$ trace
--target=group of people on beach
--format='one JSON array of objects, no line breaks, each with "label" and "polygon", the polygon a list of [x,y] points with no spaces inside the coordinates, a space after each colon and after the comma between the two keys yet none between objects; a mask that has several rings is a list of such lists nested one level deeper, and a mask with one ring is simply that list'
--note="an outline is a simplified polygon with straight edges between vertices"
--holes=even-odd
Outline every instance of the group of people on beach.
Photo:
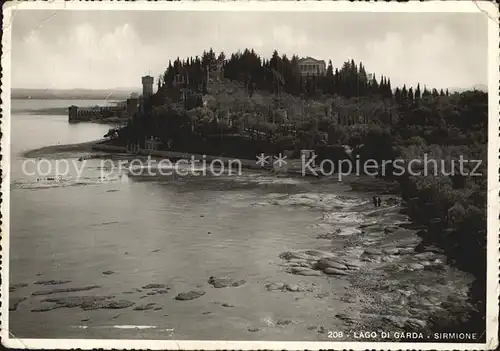
[{"label": "group of people on beach", "polygon": [[373,197],[373,203],[375,207],[380,207],[381,205],[381,199],[379,196],[378,198],[374,196]]}]

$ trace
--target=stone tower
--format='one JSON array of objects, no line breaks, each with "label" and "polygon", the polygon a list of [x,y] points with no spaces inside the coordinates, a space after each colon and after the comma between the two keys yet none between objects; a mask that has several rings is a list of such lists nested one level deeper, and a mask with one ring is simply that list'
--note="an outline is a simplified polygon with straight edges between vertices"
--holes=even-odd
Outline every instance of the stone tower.
[{"label": "stone tower", "polygon": [[143,97],[145,97],[153,95],[153,90],[154,78],[148,75],[149,76],[146,76],[142,77],[143,93]]}]

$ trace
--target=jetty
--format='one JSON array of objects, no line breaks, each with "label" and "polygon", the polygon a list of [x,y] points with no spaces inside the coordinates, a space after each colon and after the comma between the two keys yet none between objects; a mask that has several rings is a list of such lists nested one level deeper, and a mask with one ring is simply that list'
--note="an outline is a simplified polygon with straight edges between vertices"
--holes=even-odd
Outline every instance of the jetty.
[{"label": "jetty", "polygon": [[79,107],[74,105],[68,106],[68,122],[74,122],[89,121],[98,119],[117,118],[127,120],[133,116],[139,109],[139,98],[131,97],[124,101],[120,101],[114,105],[106,106]]}]

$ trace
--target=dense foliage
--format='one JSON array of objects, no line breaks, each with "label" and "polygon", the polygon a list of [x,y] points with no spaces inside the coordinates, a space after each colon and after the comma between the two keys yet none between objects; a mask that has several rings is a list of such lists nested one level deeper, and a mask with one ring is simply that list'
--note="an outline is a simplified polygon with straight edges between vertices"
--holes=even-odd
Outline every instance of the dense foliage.
[{"label": "dense foliage", "polygon": [[158,85],[159,90],[162,86],[173,87],[176,75],[189,77],[189,87],[194,90],[206,89],[205,79],[208,69],[216,66],[218,60],[223,62],[224,76],[229,79],[243,82],[250,96],[256,89],[265,90],[275,93],[284,92],[303,97],[319,97],[323,94],[332,95],[336,94],[346,97],[358,97],[372,95],[379,95],[390,99],[393,95],[390,80],[382,75],[379,82],[374,75],[369,75],[362,63],[356,64],[354,60],[346,61],[340,69],[334,68],[330,59],[325,75],[301,76],[298,65],[299,57],[294,54],[290,59],[285,55],[280,56],[278,52],[274,51],[270,59],[263,59],[252,50],[246,49],[242,52],[234,53],[227,59],[225,53],[220,53],[217,57],[211,48],[200,57],[190,58],[183,60],[177,58],[174,62],[170,62],[164,75],[160,77]]}]

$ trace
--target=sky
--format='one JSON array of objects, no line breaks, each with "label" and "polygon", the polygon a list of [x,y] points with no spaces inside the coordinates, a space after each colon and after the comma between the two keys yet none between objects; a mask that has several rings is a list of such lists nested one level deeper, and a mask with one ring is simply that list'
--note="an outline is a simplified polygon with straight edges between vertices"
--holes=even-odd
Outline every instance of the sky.
[{"label": "sky", "polygon": [[369,73],[388,76],[393,86],[414,86],[418,83],[433,88],[469,88],[479,84],[487,84],[487,17],[481,13],[379,13],[300,12],[238,12],[136,11],[14,10],[12,25],[12,87],[49,89],[139,87],[141,76],[149,74],[156,78],[165,70],[170,59],[201,55],[203,51],[212,47],[217,53],[223,51],[227,54],[252,47],[261,57],[269,58],[275,48],[281,54],[307,56],[332,61],[333,67],[340,67],[348,58],[363,63]]}]

